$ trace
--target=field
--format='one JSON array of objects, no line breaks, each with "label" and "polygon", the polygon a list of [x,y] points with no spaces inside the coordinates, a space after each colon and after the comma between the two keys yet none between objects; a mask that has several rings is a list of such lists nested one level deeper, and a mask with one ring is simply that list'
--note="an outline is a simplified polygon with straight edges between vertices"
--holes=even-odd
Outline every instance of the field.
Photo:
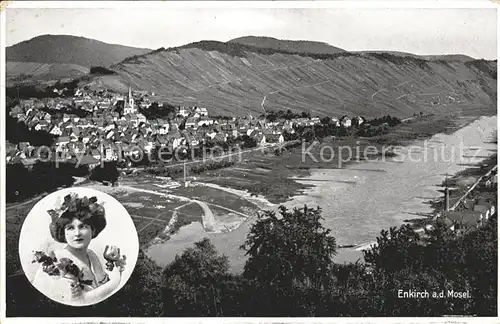
[{"label": "field", "polygon": [[[137,231],[141,248],[145,249],[150,245],[167,239],[182,227],[195,222],[201,222],[204,226],[211,222],[214,227],[210,230],[207,226],[207,231],[228,231],[238,226],[249,217],[255,215],[255,211],[259,210],[256,205],[239,196],[208,187],[199,186],[169,190],[162,188],[163,181],[158,179],[141,177],[143,178],[125,178],[121,180],[119,188],[106,186],[90,182],[83,185],[108,193],[121,202],[132,218]],[[22,274],[18,253],[18,247],[19,235],[24,219],[31,209],[41,197],[19,204],[9,206],[6,213],[7,237],[7,276],[14,276]],[[175,213],[175,219],[171,219]]]}]

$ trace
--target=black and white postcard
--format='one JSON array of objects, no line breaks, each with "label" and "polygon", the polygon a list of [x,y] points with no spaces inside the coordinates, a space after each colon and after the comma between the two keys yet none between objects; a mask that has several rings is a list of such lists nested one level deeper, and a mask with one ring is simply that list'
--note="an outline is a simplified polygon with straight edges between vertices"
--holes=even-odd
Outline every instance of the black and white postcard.
[{"label": "black and white postcard", "polygon": [[111,316],[125,322],[184,317],[199,322],[210,316],[261,322],[266,318],[315,318],[319,321],[354,316],[358,322],[410,317],[417,323],[432,316],[435,321],[481,317],[493,322],[498,315],[497,144],[497,6],[492,2],[393,1],[383,2],[327,1],[212,2],[154,1],[107,2],[89,1],[8,1],[1,4],[1,168],[2,194],[0,235],[2,322],[9,323],[19,320],[107,322]]}]

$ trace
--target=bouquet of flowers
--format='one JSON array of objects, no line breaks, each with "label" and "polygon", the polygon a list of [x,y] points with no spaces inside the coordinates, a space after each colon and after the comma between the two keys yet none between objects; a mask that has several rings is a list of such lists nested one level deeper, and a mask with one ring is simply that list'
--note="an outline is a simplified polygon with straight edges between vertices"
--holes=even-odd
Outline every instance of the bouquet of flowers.
[{"label": "bouquet of flowers", "polygon": [[119,248],[115,246],[109,246],[107,245],[103,254],[103,256],[106,260],[106,267],[108,271],[112,271],[114,267],[115,266],[119,267],[122,271],[126,263],[126,257],[125,255],[121,256],[120,253],[120,248]]},{"label": "bouquet of flowers", "polygon": [[73,261],[67,258],[61,258],[59,261],[52,252],[47,255],[47,254],[41,251],[35,251],[34,254],[34,259],[31,263],[41,263],[43,271],[51,276],[60,276],[71,280],[71,285],[73,296],[74,297],[82,296],[81,295],[85,285],[91,285],[93,280],[83,280],[83,273]]}]

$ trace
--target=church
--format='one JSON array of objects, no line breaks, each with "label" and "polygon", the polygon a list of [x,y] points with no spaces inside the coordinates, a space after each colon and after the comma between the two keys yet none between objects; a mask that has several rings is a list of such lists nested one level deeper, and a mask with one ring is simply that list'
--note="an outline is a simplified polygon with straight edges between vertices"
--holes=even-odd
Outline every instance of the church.
[{"label": "church", "polygon": [[127,100],[125,101],[123,113],[124,115],[133,114],[137,113],[133,97],[132,96],[131,89],[129,86],[129,90]]}]

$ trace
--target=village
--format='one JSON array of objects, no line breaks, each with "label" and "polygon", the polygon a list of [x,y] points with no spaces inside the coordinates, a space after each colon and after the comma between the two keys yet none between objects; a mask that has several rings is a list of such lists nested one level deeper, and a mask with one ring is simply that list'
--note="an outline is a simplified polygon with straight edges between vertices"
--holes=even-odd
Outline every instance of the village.
[{"label": "village", "polygon": [[[105,91],[91,91],[78,88],[72,97],[63,97],[21,100],[9,113],[11,117],[24,124],[31,131],[43,131],[54,136],[55,140],[50,150],[61,161],[74,159],[80,156],[80,164],[94,167],[103,161],[115,161],[140,154],[149,154],[156,148],[163,148],[172,151],[185,147],[200,147],[209,142],[219,144],[228,143],[240,143],[242,138],[251,138],[255,145],[260,146],[285,142],[285,134],[294,134],[297,127],[313,126],[321,123],[320,117],[297,115],[292,118],[280,118],[268,119],[265,114],[256,118],[250,115],[242,117],[210,116],[207,109],[196,106],[188,107],[180,106],[171,114],[156,118],[148,118],[142,113],[155,104],[158,110],[162,110],[164,104],[155,102],[149,98],[155,94],[144,91],[132,91],[130,87],[126,96]],[[41,157],[37,146],[32,143],[19,141],[18,145],[11,144],[6,153],[7,163],[21,163],[27,167],[34,165]],[[361,117],[350,118],[345,115],[340,118],[330,117],[329,122],[339,127],[348,128],[355,123],[361,125],[365,120]],[[55,93],[62,94],[61,90],[54,89]]]}]

